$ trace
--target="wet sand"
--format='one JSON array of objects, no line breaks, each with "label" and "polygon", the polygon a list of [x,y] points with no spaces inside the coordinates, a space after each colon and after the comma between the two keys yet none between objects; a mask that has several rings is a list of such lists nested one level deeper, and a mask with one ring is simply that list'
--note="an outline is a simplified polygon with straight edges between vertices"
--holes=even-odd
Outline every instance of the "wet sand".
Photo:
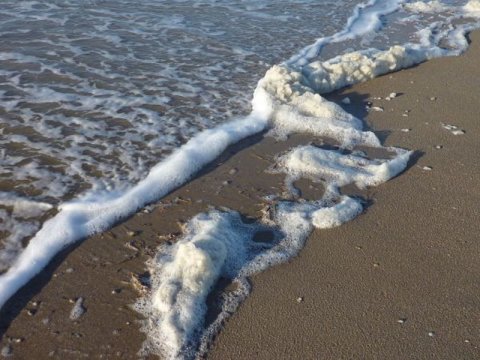
[{"label": "wet sand", "polygon": [[[230,319],[215,340],[208,355],[209,359],[475,359],[480,357],[480,267],[479,220],[480,188],[479,142],[480,32],[471,35],[472,46],[463,57],[439,59],[358,85],[328,96],[339,102],[347,95],[352,103],[343,107],[366,120],[386,144],[416,150],[409,167],[403,174],[380,186],[360,193],[371,205],[357,219],[338,228],[313,232],[300,255],[288,263],[274,267],[252,278],[253,292]],[[285,141],[279,141],[261,134],[232,147],[195,179],[159,202],[106,232],[90,238],[62,254],[29,286],[10,301],[0,313],[1,350],[17,359],[136,358],[145,335],[139,330],[141,317],[129,307],[144,290],[139,279],[146,269],[145,264],[161,242],[174,239],[180,232],[180,223],[211,206],[232,208],[249,217],[259,217],[264,204],[260,197],[283,190],[283,176],[265,173],[275,155],[295,145],[326,140],[296,135]],[[307,181],[299,185],[306,198],[320,197],[322,189]],[[69,317],[78,297],[83,297],[86,312],[76,320]],[[364,111],[367,101],[384,108],[384,112]],[[466,133],[457,136],[441,124],[455,125]],[[375,99],[388,96],[393,91],[399,95],[390,101]]]}]

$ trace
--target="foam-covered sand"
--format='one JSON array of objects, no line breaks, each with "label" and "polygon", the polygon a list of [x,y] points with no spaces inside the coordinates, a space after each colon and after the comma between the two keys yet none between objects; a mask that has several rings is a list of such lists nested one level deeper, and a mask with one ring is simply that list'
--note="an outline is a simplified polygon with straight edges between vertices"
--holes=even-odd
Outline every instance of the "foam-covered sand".
[{"label": "foam-covered sand", "polygon": [[[257,275],[252,279],[253,291],[220,333],[209,353],[210,358],[337,358],[341,357],[426,358],[478,357],[477,302],[478,247],[476,243],[479,191],[476,180],[479,174],[474,154],[478,153],[477,72],[478,47],[474,38],[473,46],[465,57],[434,60],[414,68],[358,85],[332,97],[339,103],[348,96],[351,104],[342,106],[359,117],[365,116],[367,100],[385,111],[369,113],[367,118],[386,145],[419,150],[406,173],[382,186],[361,192],[354,188],[342,189],[343,193],[362,196],[375,204],[353,222],[334,229],[315,232],[298,258]],[[289,150],[280,160],[305,199],[317,199],[325,195],[321,185],[298,179],[299,172],[310,177],[325,176],[289,160],[302,155],[308,140],[328,148],[319,138],[309,135],[292,137],[285,142],[259,136],[249,140],[250,147],[244,150],[240,144],[231,149],[199,177],[154,206],[107,232],[89,239],[68,255],[60,265],[57,260],[36,281],[45,287],[34,296],[35,289],[22,293],[7,304],[1,315],[4,327],[15,316],[2,340],[2,349],[21,358],[35,350],[37,357],[78,358],[84,355],[135,358],[144,340],[135,320],[141,317],[128,306],[149,291],[148,276],[143,275],[145,262],[156,254],[157,246],[182,234],[176,220],[185,222],[211,205],[228,207],[252,218],[261,218],[265,209],[263,195],[290,191],[282,175],[264,171],[278,161],[276,154]],[[240,289],[221,277],[213,295],[208,296],[207,325],[214,325],[220,310],[214,299],[226,299]],[[333,143],[330,152],[309,153],[306,159],[310,162],[329,160],[338,150]],[[256,243],[275,242],[275,234],[259,231]],[[331,220],[317,227],[330,227],[345,220],[324,215],[319,218]],[[352,214],[359,214],[354,205],[345,201],[338,204]],[[82,315],[72,319],[71,314],[80,302]],[[371,158],[381,158],[387,155],[370,153]],[[392,100],[384,99],[393,92],[397,94]],[[349,164],[358,162],[352,153]],[[451,129],[464,131],[456,136]],[[244,233],[252,227],[246,223]]]}]

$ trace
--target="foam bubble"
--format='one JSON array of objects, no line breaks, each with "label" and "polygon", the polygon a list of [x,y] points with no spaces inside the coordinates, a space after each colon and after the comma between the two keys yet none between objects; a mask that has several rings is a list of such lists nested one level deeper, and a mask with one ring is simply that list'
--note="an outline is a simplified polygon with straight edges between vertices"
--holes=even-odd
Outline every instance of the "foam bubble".
[{"label": "foam bubble", "polygon": [[387,160],[383,159],[377,159],[371,160],[360,156],[348,154],[343,154],[342,151],[326,150],[310,145],[297,147],[278,159],[279,171],[285,171],[289,176],[288,181],[292,182],[302,178],[308,178],[314,180],[325,182],[327,194],[337,195],[339,188],[350,184],[354,184],[360,189],[364,189],[370,186],[377,186],[395,176],[405,168],[411,152],[396,148],[387,148],[395,152],[396,156],[392,159]]}]

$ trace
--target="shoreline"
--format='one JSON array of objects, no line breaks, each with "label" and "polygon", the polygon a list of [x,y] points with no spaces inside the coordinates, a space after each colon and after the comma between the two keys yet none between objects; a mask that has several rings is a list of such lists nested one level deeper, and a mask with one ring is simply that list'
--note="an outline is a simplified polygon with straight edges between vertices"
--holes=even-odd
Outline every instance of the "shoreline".
[{"label": "shoreline", "polygon": [[[416,342],[411,336],[397,333],[400,326],[413,324],[416,336],[421,334],[421,316],[414,312],[414,321],[407,309],[412,306],[409,292],[404,295],[404,310],[390,313],[391,322],[385,322],[390,311],[382,300],[395,303],[396,288],[387,286],[377,273],[400,283],[409,283],[406,264],[413,265],[432,276],[431,289],[435,289],[435,274],[430,267],[440,272],[442,264],[439,260],[421,263],[415,253],[418,242],[401,238],[407,245],[389,241],[394,250],[412,257],[411,262],[395,263],[393,250],[381,246],[380,238],[390,236],[389,223],[400,234],[403,229],[398,226],[427,220],[422,218],[429,200],[439,194],[428,190],[428,186],[437,188],[455,178],[455,157],[466,157],[457,147],[459,143],[475,148],[474,140],[479,125],[475,121],[475,76],[462,75],[466,80],[459,80],[458,68],[468,66],[473,73],[479,38],[478,32],[473,32],[473,45],[462,57],[436,59],[409,69],[386,75],[332,94],[326,98],[339,102],[347,95],[353,102],[345,108],[361,119],[365,118],[365,102],[370,101],[385,108],[383,112],[370,112],[366,119],[385,144],[417,150],[417,156],[405,173],[383,185],[360,194],[375,202],[357,219],[336,229],[315,231],[297,258],[252,277],[253,292],[229,321],[214,343],[208,358],[293,357],[312,358],[322,353],[335,358],[359,355],[358,349],[364,349],[366,357],[387,355],[391,358],[400,348],[385,341],[365,348],[365,339],[358,332],[366,331],[382,339],[383,330],[400,341]],[[6,331],[0,347],[11,346],[14,356],[25,356],[35,350],[39,357],[96,356],[135,358],[144,336],[136,322],[141,316],[128,307],[139,296],[131,276],[145,272],[145,262],[165,238],[180,231],[177,221],[184,221],[211,206],[225,206],[241,212],[244,216],[257,217],[262,207],[259,199],[273,188],[282,189],[284,176],[264,173],[275,155],[296,145],[318,140],[311,136],[292,136],[286,142],[256,135],[233,146],[192,180],[163,199],[147,213],[142,211],[106,232],[92,237],[74,247],[73,251],[59,255],[60,263],[54,261],[39,277],[51,278],[37,294],[23,294],[25,301],[16,295],[9,303],[25,303]],[[478,355],[475,339],[480,343],[478,334],[464,335],[466,342],[453,349],[469,356]],[[384,286],[386,293],[368,303],[355,304],[359,299],[345,299],[357,291],[367,298],[373,288],[379,291]],[[440,345],[444,355],[449,343],[441,344],[442,326],[433,322],[425,333]],[[79,320],[69,320],[69,314],[77,297],[84,297],[86,312]],[[473,214],[467,212],[463,237],[467,239],[470,252],[479,251],[470,240]],[[464,188],[475,188],[474,168],[461,174]],[[307,182],[300,186],[306,197],[317,197],[322,190]],[[442,122],[456,125],[467,132],[457,137],[441,126]],[[460,245],[450,244],[474,268],[478,266]],[[469,80],[464,95],[452,82]],[[395,91],[400,95],[391,101],[371,99],[378,96],[384,97]],[[356,274],[361,284],[357,289],[346,274]],[[419,227],[412,226],[410,234],[430,235]],[[349,339],[353,344],[345,344],[345,352],[335,353],[335,348]],[[323,286],[315,286],[323,274],[331,277]],[[427,343],[422,351],[435,351],[435,356],[442,353]],[[340,319],[348,320],[348,314],[354,321],[350,324],[334,325]],[[362,311],[368,315],[380,311],[374,321],[361,315]],[[352,241],[360,233],[363,244],[353,245]],[[466,314],[455,308],[457,323]],[[459,115],[468,115],[466,120],[450,119]],[[445,208],[436,215],[448,218]],[[333,292],[342,290],[345,295],[337,298]],[[472,315],[478,309],[478,304],[471,304]],[[455,100],[447,99],[448,92],[455,93]],[[315,330],[313,320],[324,323]],[[408,211],[414,204],[416,217]],[[440,70],[445,78],[433,77]],[[473,298],[476,288],[467,288]],[[422,205],[415,203],[416,197],[423,199]],[[437,121],[428,111],[443,118]],[[430,315],[427,307],[418,312]],[[278,288],[288,289],[288,293],[279,293]],[[448,232],[449,228],[439,227],[438,231]],[[446,171],[447,179],[437,179]],[[330,308],[339,319],[327,313]],[[398,324],[402,317],[406,317],[405,324]],[[430,239],[429,246],[440,245]],[[347,272],[340,275],[337,266]],[[304,296],[301,304],[294,300]],[[341,335],[344,328],[350,336]],[[458,110],[458,101],[465,105]],[[317,269],[319,258],[323,267]],[[391,204],[396,201],[400,210]],[[475,272],[470,270],[472,282]],[[328,257],[322,254],[328,248]],[[325,300],[324,290],[330,297]]]}]

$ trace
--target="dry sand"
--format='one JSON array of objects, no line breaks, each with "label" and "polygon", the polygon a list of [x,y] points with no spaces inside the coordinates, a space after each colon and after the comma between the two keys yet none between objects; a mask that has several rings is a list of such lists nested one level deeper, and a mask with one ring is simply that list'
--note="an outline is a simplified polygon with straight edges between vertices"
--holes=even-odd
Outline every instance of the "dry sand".
[{"label": "dry sand", "polygon": [[[270,269],[252,278],[253,292],[228,322],[213,344],[208,359],[480,359],[480,257],[479,230],[480,186],[479,143],[480,36],[478,32],[472,35],[472,46],[465,56],[434,60],[414,68],[385,76],[331,95],[331,99],[339,101],[347,95],[353,102],[345,108],[365,119],[387,144],[417,150],[405,173],[383,185],[362,193],[372,204],[355,220],[338,228],[313,232],[301,255],[287,263]],[[259,135],[232,147],[200,176],[155,205],[147,212],[141,212],[107,232],[93,237],[60,255],[35,281],[11,300],[0,314],[1,350],[17,359],[135,358],[145,336],[139,330],[139,315],[129,308],[143,288],[131,277],[145,272],[145,261],[153,255],[157,244],[180,233],[179,223],[212,205],[233,208],[248,217],[258,217],[262,204],[260,196],[282,190],[282,176],[264,173],[274,155],[296,144],[322,140],[297,135],[284,142]],[[86,312],[75,321],[69,318],[77,297],[83,297]],[[323,189],[304,181],[301,186],[306,197],[318,197]],[[383,112],[365,112],[366,101],[385,108]],[[461,135],[454,135],[441,124],[453,124],[466,132]],[[391,101],[371,99],[386,96],[392,92],[400,94]]]}]

